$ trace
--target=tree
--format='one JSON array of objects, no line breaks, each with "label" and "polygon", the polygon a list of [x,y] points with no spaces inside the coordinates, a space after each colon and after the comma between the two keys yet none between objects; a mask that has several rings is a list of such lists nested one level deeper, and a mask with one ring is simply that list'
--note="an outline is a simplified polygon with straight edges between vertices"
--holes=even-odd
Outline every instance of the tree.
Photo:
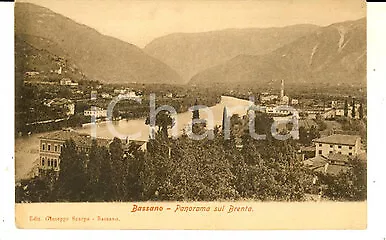
[{"label": "tree", "polygon": [[125,162],[123,158],[124,152],[123,153],[122,143],[120,139],[116,137],[115,137],[112,142],[111,142],[109,147],[111,163],[111,167],[113,175],[112,176],[112,180],[114,184],[113,193],[113,199],[116,200],[122,200],[125,198],[126,194],[126,188],[124,179],[126,178],[125,171],[126,165],[125,167]]},{"label": "tree", "polygon": [[104,171],[109,171],[106,169],[102,169],[101,164],[102,166],[102,161],[107,161],[107,159],[102,158],[107,155],[103,153],[101,149],[97,144],[97,140],[93,139],[92,144],[90,149],[89,158],[87,166],[87,179],[88,183],[86,189],[87,194],[88,198],[88,201],[100,201],[104,200],[103,189],[102,189],[100,184],[101,176],[101,172]]},{"label": "tree", "polygon": [[271,142],[261,141],[259,142],[248,142],[241,152],[242,156],[239,163],[237,163],[235,168],[237,181],[236,188],[240,195],[244,198],[265,201],[296,201],[303,200],[311,182],[311,177],[304,168],[301,162],[296,160],[295,145],[295,141],[273,141]]},{"label": "tree", "polygon": [[363,104],[361,101],[359,108],[359,118],[362,119],[363,119],[363,115],[364,117],[363,113],[364,115],[363,110]]},{"label": "tree", "polygon": [[355,108],[355,99],[353,99],[352,102],[352,108],[351,115],[352,119],[354,119],[356,115]]},{"label": "tree", "polygon": [[56,181],[56,175],[53,170],[47,170],[45,173],[31,179],[22,180],[21,182],[16,185],[15,190],[15,202],[51,202],[56,201],[55,189]]},{"label": "tree", "polygon": [[312,140],[320,137],[320,133],[318,129],[314,126],[313,127],[312,125],[310,129],[306,129],[306,128],[302,126],[300,127],[299,128],[299,142],[304,145],[310,145],[312,142]]},{"label": "tree", "polygon": [[72,201],[77,202],[85,200],[85,188],[87,180],[86,177],[85,165],[86,161],[86,155],[82,153],[78,153],[76,150],[76,146],[75,142],[71,139],[66,141],[60,156],[60,170],[56,188],[58,196],[58,200],[65,201]]},{"label": "tree", "polygon": [[[197,109],[198,110],[194,110],[192,116],[192,120],[196,119],[200,119],[199,110]],[[198,102],[196,98],[195,103],[195,104],[193,105],[198,106]]]},{"label": "tree", "polygon": [[348,103],[347,99],[345,99],[344,108],[344,116],[347,117],[348,117]]},{"label": "tree", "polygon": [[110,159],[110,155],[108,149],[105,147],[100,147],[98,156],[99,155],[101,159],[100,165],[100,169],[101,169],[97,188],[98,190],[98,196],[104,200],[102,201],[110,201],[115,200],[115,191],[114,193],[115,187],[115,182],[113,181],[113,177],[116,173],[113,172],[112,164]]},{"label": "tree", "polygon": [[155,140],[157,145],[162,148],[170,146],[172,155],[170,157],[163,151],[156,151],[146,155],[145,167],[142,176],[144,183],[144,190],[145,200],[203,201],[207,201],[233,199],[237,199],[238,195],[234,187],[234,182],[235,178],[231,170],[232,166],[230,162],[226,157],[224,147],[219,142],[208,140],[195,141],[185,136],[170,142]]},{"label": "tree", "polygon": [[225,127],[227,126],[225,126],[228,116],[227,110],[226,106],[224,106],[223,111],[222,126],[222,131],[224,135],[224,131],[226,130]]},{"label": "tree", "polygon": [[125,173],[126,179],[125,177],[125,182],[127,194],[127,199],[131,201],[137,201],[141,199],[142,199],[143,187],[141,180],[141,174],[143,173],[144,165],[144,154],[138,147],[136,148],[133,147],[126,158],[125,159],[126,164],[124,165],[126,166]]},{"label": "tree", "polygon": [[[158,126],[158,131],[160,134],[161,132],[163,136],[168,136],[168,128],[173,126],[173,120],[171,117],[169,112],[165,111],[160,111],[156,116],[156,118],[155,125]],[[150,117],[147,117],[145,121],[145,124],[149,125],[150,123]]]},{"label": "tree", "polygon": [[113,120],[118,119],[120,117],[120,113],[118,109],[114,108],[113,110],[112,117]]},{"label": "tree", "polygon": [[350,168],[345,172],[340,172],[337,176],[333,176],[324,174],[319,174],[318,178],[319,178],[322,186],[324,186],[323,195],[328,198],[332,200],[343,201],[361,201],[366,200],[367,196],[367,163],[355,158],[350,161]]},{"label": "tree", "polygon": [[[255,114],[254,131],[256,134],[261,135],[265,135],[266,137],[267,138],[263,141],[268,141],[268,142],[272,141],[273,138],[271,128],[274,121],[272,117],[265,113],[260,112],[256,112]],[[249,122],[247,128],[244,128],[244,132],[243,139],[245,141],[250,141],[248,140],[256,141],[256,140],[252,138],[249,132]],[[249,116],[247,117],[248,123],[249,121],[250,121]]]}]

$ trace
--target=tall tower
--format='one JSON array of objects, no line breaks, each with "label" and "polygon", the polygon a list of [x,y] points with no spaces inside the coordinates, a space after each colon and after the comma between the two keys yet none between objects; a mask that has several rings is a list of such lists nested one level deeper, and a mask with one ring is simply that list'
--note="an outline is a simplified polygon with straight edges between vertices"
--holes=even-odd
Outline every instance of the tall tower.
[{"label": "tall tower", "polygon": [[283,99],[284,95],[284,80],[281,80],[281,85],[280,98]]}]

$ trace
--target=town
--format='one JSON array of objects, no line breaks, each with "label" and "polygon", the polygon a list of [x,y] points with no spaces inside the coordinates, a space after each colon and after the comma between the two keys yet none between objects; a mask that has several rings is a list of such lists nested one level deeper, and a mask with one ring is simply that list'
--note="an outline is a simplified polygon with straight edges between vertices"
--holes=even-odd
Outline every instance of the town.
[{"label": "town", "polygon": [[[367,80],[366,62],[367,56],[365,8],[351,18],[341,15],[312,14],[304,19],[296,16],[278,19],[276,13],[272,11],[270,28],[265,14],[242,15],[238,8],[226,8],[222,17],[231,16],[233,9],[238,10],[235,16],[225,21],[212,21],[213,13],[208,14],[206,20],[216,24],[209,28],[194,18],[184,23],[186,15],[179,15],[181,21],[171,21],[177,27],[161,31],[159,27],[170,20],[161,18],[154,29],[142,27],[148,13],[143,20],[134,14],[122,14],[122,20],[112,11],[103,11],[111,17],[97,22],[86,13],[78,17],[90,20],[84,22],[71,14],[80,11],[63,11],[70,5],[58,2],[58,7],[51,9],[51,4],[16,3],[15,8],[15,182],[16,202],[81,202],[216,201],[365,201],[367,197]],[[245,12],[259,9],[239,2]],[[104,32],[120,25],[128,27],[118,31]],[[88,5],[84,10],[99,12],[93,5]],[[114,25],[99,26],[108,21],[116,21]],[[145,31],[129,34],[134,28]],[[137,4],[127,4],[130,9]],[[233,22],[241,16],[240,23]]]},{"label": "town", "polygon": [[[107,177],[109,184],[120,182],[113,193],[99,190],[104,196],[98,196],[93,200],[147,200],[151,199],[172,200],[206,200],[210,199],[243,197],[264,200],[293,200],[348,199],[347,195],[337,195],[328,184],[333,178],[350,177],[346,175],[366,163],[366,106],[363,95],[355,96],[336,95],[327,93],[313,96],[294,91],[290,95],[285,89],[285,81],[281,80],[279,85],[263,91],[249,87],[245,90],[238,88],[231,89],[227,87],[214,89],[176,86],[131,84],[123,85],[103,84],[99,82],[86,80],[75,81],[68,78],[61,78],[57,81],[47,82],[38,79],[45,73],[33,72],[25,72],[23,89],[29,97],[27,101],[19,100],[20,105],[16,114],[20,120],[16,126],[17,137],[30,136],[39,133],[43,134],[39,139],[39,160],[26,178],[20,180],[17,185],[18,201],[38,201],[34,197],[26,193],[37,181],[54,182],[60,186],[64,183],[62,162],[65,161],[66,148],[72,147],[73,154],[67,161],[80,161],[77,171],[84,175],[79,181],[91,181],[94,191],[103,174],[109,167],[113,172]],[[186,169],[176,177],[186,184],[186,175],[193,163],[203,167],[203,162],[185,160],[181,145],[186,145],[187,149],[204,147],[209,155],[199,154],[204,160],[211,155],[212,148],[225,148],[216,153],[220,156],[235,158],[241,154],[243,162],[232,162],[230,166],[233,178],[244,178],[252,174],[251,170],[239,172],[241,166],[247,167],[251,163],[261,159],[282,162],[288,168],[286,174],[300,174],[304,185],[298,186],[300,195],[295,195],[283,186],[283,192],[279,194],[267,191],[259,195],[251,189],[245,190],[246,186],[233,187],[229,181],[224,187],[231,188],[214,196],[209,192],[201,196],[186,192],[180,196],[166,197],[172,194],[152,181],[154,186],[145,191],[147,183],[142,179],[147,175],[158,178],[166,163],[146,163],[146,161],[164,161]],[[260,108],[253,114],[255,118],[255,131],[267,136],[265,143],[257,143],[249,136],[248,125],[251,116],[247,110],[242,114],[229,114],[226,105],[223,110],[222,124],[214,126],[215,139],[210,144],[208,139],[200,143],[193,143],[186,139],[185,133],[176,139],[172,139],[169,133],[172,126],[172,117],[169,112],[160,112],[157,116],[157,138],[139,140],[99,137],[93,138],[88,134],[76,130],[91,124],[92,118],[99,124],[107,120],[107,107],[114,97],[124,96],[130,99],[121,101],[115,106],[112,121],[132,120],[149,118],[149,93],[155,93],[157,106],[165,104],[171,105],[179,114],[186,112],[193,105],[213,106],[221,103],[222,95],[251,101]],[[271,126],[276,121],[292,119],[293,113],[287,109],[279,107],[286,106],[296,110],[298,124],[297,137],[281,142],[272,135]],[[86,180],[98,152],[101,156],[96,167],[98,173],[95,179]],[[292,132],[293,124],[279,125],[274,129],[282,135]],[[46,186],[44,196],[38,196],[39,201],[49,201],[54,188]],[[70,201],[93,201],[92,194],[66,199]],[[204,119],[204,124],[193,124],[193,132],[200,133],[208,129]],[[230,123],[230,138],[225,140],[226,130],[223,126],[228,119]],[[365,197],[362,186],[352,200],[359,200]],[[200,119],[201,111],[197,110],[192,112],[192,120]],[[61,67],[53,74],[60,76],[63,71]],[[214,161],[217,167],[227,164]],[[248,181],[243,184],[250,185],[254,182]],[[256,169],[255,178],[259,173],[260,169]],[[118,163],[113,167],[114,158]],[[82,189],[80,193],[91,191]],[[246,149],[254,152],[247,154]],[[132,99],[141,99],[140,103]],[[163,180],[168,182],[170,176]]]}]

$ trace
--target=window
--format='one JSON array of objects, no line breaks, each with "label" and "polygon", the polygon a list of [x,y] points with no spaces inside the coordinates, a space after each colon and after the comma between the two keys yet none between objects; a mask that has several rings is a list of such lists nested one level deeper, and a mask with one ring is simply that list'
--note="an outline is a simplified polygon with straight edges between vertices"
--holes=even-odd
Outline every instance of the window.
[{"label": "window", "polygon": [[42,149],[44,152],[45,148],[45,144],[42,144]]},{"label": "window", "polygon": [[319,150],[319,154],[322,154],[322,150]]},{"label": "window", "polygon": [[319,144],[319,147],[322,147],[322,144]]},{"label": "window", "polygon": [[60,150],[62,153],[63,149],[63,145],[60,146]]},{"label": "window", "polygon": [[330,154],[334,153],[332,152],[334,151],[329,151]]},{"label": "window", "polygon": [[48,151],[52,150],[51,149],[51,145],[49,143],[48,145]]},{"label": "window", "polygon": [[52,166],[51,165],[51,162],[49,158],[47,162],[48,162],[48,167]]},{"label": "window", "polygon": [[352,150],[352,147],[350,145],[349,149]]},{"label": "window", "polygon": [[330,145],[330,148],[333,148],[333,145]]},{"label": "window", "polygon": [[42,159],[42,164],[41,162],[42,166],[44,166],[45,162],[44,156]]},{"label": "window", "polygon": [[340,149],[343,147],[340,145],[337,147]]},{"label": "window", "polygon": [[54,166],[56,169],[57,165],[57,160],[54,160]]},{"label": "window", "polygon": [[57,152],[58,150],[58,148],[56,144],[54,147],[54,151]]},{"label": "window", "polygon": [[352,153],[350,151],[349,155],[352,156]]}]

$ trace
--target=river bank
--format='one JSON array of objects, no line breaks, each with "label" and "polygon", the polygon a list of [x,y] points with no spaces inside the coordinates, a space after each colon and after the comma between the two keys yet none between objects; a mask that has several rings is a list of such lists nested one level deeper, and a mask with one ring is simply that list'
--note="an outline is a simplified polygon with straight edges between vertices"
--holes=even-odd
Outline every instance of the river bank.
[{"label": "river bank", "polygon": [[[145,124],[145,118],[139,118],[141,119],[125,120],[126,119],[110,122],[105,121],[96,123],[95,126],[92,124],[84,125],[83,127],[73,128],[77,133],[90,134],[95,131],[97,138],[107,138],[111,139],[115,137],[125,136],[137,134],[137,137],[130,139],[147,141],[149,137],[149,126]],[[19,137],[15,139],[15,181],[31,177],[38,163],[39,157],[39,138],[50,132],[45,132],[43,133],[35,133],[28,136]],[[221,102],[209,108],[209,114],[213,116],[213,126],[222,125],[223,110],[226,106],[229,114],[233,113],[242,116],[246,114],[247,108],[251,105],[251,101],[225,96],[221,96]],[[182,134],[186,126],[190,124],[192,117],[192,112],[188,111],[186,112],[177,114],[176,119],[178,135]],[[200,119],[208,119],[208,113],[204,110],[200,110]],[[62,130],[50,131],[51,132],[57,132]]]}]

